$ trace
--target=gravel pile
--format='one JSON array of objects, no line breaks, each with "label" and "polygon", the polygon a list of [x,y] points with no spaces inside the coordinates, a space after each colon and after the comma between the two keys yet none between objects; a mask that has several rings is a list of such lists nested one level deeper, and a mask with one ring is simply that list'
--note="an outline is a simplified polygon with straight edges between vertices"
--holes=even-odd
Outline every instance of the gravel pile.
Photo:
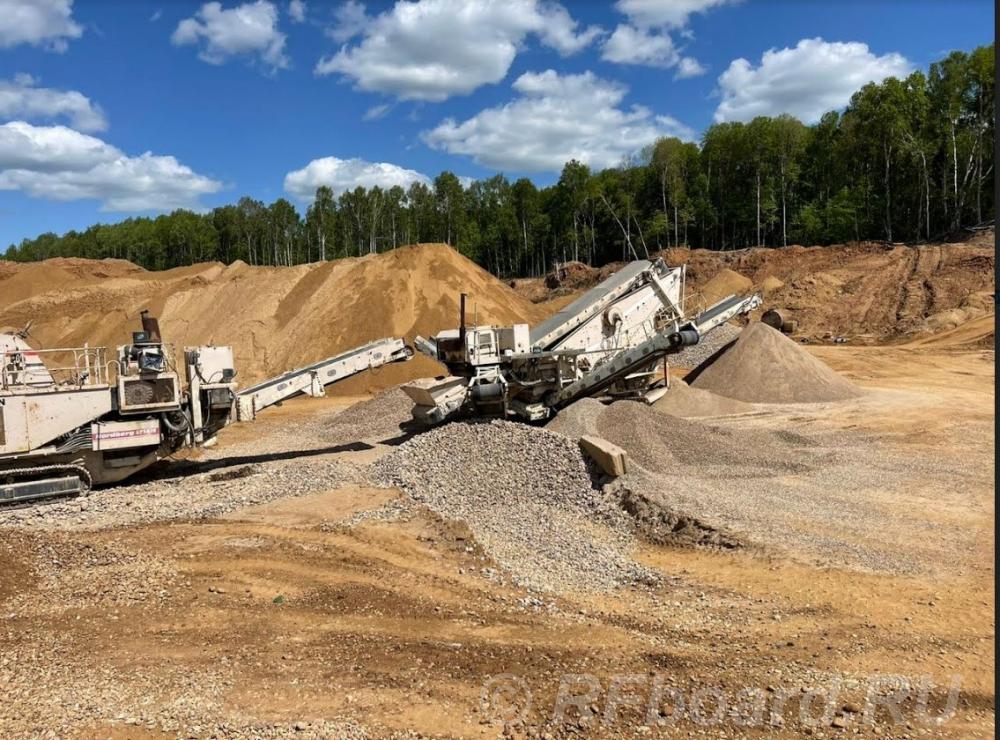
[{"label": "gravel pile", "polygon": [[741,328],[728,323],[720,326],[703,337],[696,345],[686,348],[680,352],[669,357],[670,364],[675,366],[692,368],[696,367],[725,347],[733,343],[741,334]]},{"label": "gravel pile", "polygon": [[697,469],[702,476],[753,477],[778,475],[806,471],[809,467],[801,458],[798,447],[809,444],[805,438],[784,433],[753,429],[723,428],[662,413],[640,402],[620,401],[607,406],[593,399],[583,399],[560,412],[545,429],[575,439],[585,435],[594,435],[605,439],[625,449],[633,462],[651,472],[675,476],[683,468]]},{"label": "gravel pile", "polygon": [[975,466],[964,460],[951,465],[917,456],[865,435],[814,428],[814,420],[790,408],[773,412],[714,418],[711,422],[676,418],[637,402],[621,401],[608,405],[586,398],[562,411],[545,429],[577,439],[584,433],[602,437],[622,447],[629,455],[629,473],[615,482],[619,504],[633,517],[638,532],[648,540],[673,544],[705,544],[716,547],[761,546],[814,562],[874,571],[908,574],[921,573],[957,558],[962,548],[969,546],[969,534],[959,527],[933,522],[919,511],[899,507],[897,490],[902,480],[910,499],[925,498],[930,506],[941,507],[962,495],[963,485],[987,485],[992,476],[992,459]]},{"label": "gravel pile", "polygon": [[373,465],[370,473],[377,484],[399,487],[416,500],[444,516],[465,521],[485,551],[510,573],[518,585],[542,591],[607,590],[630,584],[652,582],[653,576],[629,557],[634,544],[633,523],[614,497],[595,488],[594,474],[574,441],[530,426],[503,421],[473,423],[453,423],[415,437]]},{"label": "gravel pile", "polygon": [[400,388],[396,387],[382,392],[371,399],[354,404],[324,423],[324,436],[330,443],[345,443],[361,441],[382,441],[400,436],[412,422],[413,402]]},{"label": "gravel pile", "polygon": [[350,466],[328,461],[307,462],[299,460],[291,464],[265,467],[253,465],[147,483],[109,487],[92,491],[89,496],[19,509],[0,509],[0,526],[28,527],[32,529],[93,530],[167,520],[213,518],[239,508],[261,504],[280,498],[299,496],[340,487],[357,479]]},{"label": "gravel pile", "polygon": [[707,367],[697,369],[689,379],[694,387],[746,402],[769,403],[809,403],[847,400],[859,397],[862,393],[855,385],[819,360],[797,343],[766,324],[756,322],[750,324],[740,335],[738,340]]},{"label": "gravel pile", "polygon": [[690,386],[684,380],[673,378],[667,393],[653,404],[653,408],[664,413],[684,418],[692,418],[746,413],[754,410],[754,407],[750,404]]}]

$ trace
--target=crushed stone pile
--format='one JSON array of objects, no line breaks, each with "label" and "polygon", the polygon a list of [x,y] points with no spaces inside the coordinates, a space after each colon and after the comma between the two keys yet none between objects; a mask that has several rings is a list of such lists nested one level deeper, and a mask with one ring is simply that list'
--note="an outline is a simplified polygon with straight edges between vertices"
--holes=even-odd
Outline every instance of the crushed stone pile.
[{"label": "crushed stone pile", "polygon": [[622,447],[630,456],[630,465],[636,464],[646,471],[661,475],[673,475],[683,468],[697,469],[700,476],[734,478],[770,476],[805,471],[807,467],[795,450],[796,445],[807,444],[807,440],[789,437],[787,433],[756,429],[730,429],[668,415],[639,402],[621,401],[606,406],[595,399],[582,399],[559,413],[545,429],[577,440],[582,435],[595,435]]},{"label": "crushed stone pile", "polygon": [[595,487],[596,473],[588,464],[574,440],[526,425],[496,420],[490,422],[452,423],[413,438],[371,466],[371,477],[378,485],[395,486],[442,516],[465,521],[486,553],[507,570],[518,585],[542,591],[607,590],[631,584],[653,582],[654,575],[631,559],[635,531],[630,517],[621,508],[616,498]]},{"label": "crushed stone pile", "polygon": [[656,410],[676,417],[689,418],[717,416],[744,413],[752,411],[754,407],[750,404],[701,389],[692,387],[682,379],[672,378],[668,392],[651,406]]},{"label": "crushed stone pile", "polygon": [[383,441],[395,438],[405,433],[412,423],[412,414],[413,402],[398,386],[386,390],[367,400],[362,401],[351,406],[334,416],[325,423],[324,435],[328,442],[339,443]]},{"label": "crushed stone pile", "polygon": [[741,331],[740,327],[728,323],[720,326],[703,336],[697,344],[686,348],[680,352],[669,356],[669,365],[689,368],[695,368],[734,342],[740,335]]},{"label": "crushed stone pile", "polygon": [[[884,492],[885,479],[912,479],[943,482],[954,472],[943,469],[939,461],[915,464],[913,458],[858,434],[814,429],[806,422],[789,421],[786,428],[774,429],[771,422],[754,414],[732,415],[705,421],[681,419],[634,401],[619,401],[607,406],[593,399],[584,399],[563,410],[545,429],[576,438],[583,434],[597,435],[625,449],[629,456],[628,473],[604,488],[633,519],[637,532],[645,541],[676,546],[755,549],[763,548],[822,563],[833,563],[866,571],[916,573],[923,567],[917,545],[893,540],[891,534],[929,528],[915,513],[893,509],[893,493]],[[947,536],[960,537],[956,527]]]},{"label": "crushed stone pile", "polygon": [[170,520],[211,519],[245,507],[266,503],[277,499],[301,496],[337,488],[353,481],[356,476],[349,465],[329,461],[317,462],[299,460],[274,466],[246,465],[211,470],[198,474],[186,473],[184,462],[165,469],[177,473],[176,477],[140,483],[94,489],[85,497],[58,501],[42,506],[0,510],[0,526],[24,527],[33,530],[98,530]]},{"label": "crushed stone pile", "polygon": [[697,368],[689,379],[694,388],[709,391],[741,401],[761,403],[809,403],[847,400],[861,395],[861,391],[848,380],[838,374],[795,342],[769,326],[756,321],[744,329],[735,343],[706,366]]}]

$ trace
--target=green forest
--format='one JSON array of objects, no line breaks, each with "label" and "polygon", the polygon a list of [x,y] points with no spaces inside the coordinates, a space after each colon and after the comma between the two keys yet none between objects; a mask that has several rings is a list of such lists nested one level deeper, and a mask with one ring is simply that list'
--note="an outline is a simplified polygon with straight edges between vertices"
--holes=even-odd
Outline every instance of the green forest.
[{"label": "green forest", "polygon": [[61,256],[124,258],[152,270],[199,262],[243,260],[254,265],[285,265],[381,252],[415,242],[446,242],[500,277],[538,275],[558,261],[578,260],[592,264],[641,257],[677,244],[719,250],[792,244],[821,245],[856,240],[927,241],[994,218],[994,45],[954,53],[905,79],[892,78],[858,89],[843,112],[831,111],[810,127],[789,116],[761,117],[748,122],[710,125],[698,144],[665,137],[612,169],[594,172],[576,160],[566,163],[556,184],[539,189],[527,177],[511,182],[502,174],[463,186],[453,172],[442,172],[430,186],[355,189],[336,196],[323,186],[303,215],[283,197],[270,205],[247,197],[205,213],[180,210],[153,218],[134,218],[59,235],[48,233],[7,248],[6,259],[25,261]]}]

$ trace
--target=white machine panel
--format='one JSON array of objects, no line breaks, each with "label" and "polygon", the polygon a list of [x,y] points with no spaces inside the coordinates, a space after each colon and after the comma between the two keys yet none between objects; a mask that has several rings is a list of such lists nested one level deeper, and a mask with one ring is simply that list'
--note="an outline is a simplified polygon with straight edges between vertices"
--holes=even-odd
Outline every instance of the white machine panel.
[{"label": "white machine panel", "polygon": [[232,348],[228,346],[202,346],[200,347],[185,347],[185,355],[195,350],[198,355],[198,368],[201,374],[201,383],[206,384],[214,384],[226,382],[224,371],[229,371],[234,374],[235,365]]},{"label": "white machine panel", "polygon": [[22,395],[2,397],[3,407],[4,442],[0,446],[0,454],[24,452],[40,447],[62,435],[70,432],[85,424],[110,412],[112,408],[111,395],[108,386],[96,386],[79,389],[52,391],[40,391]]}]

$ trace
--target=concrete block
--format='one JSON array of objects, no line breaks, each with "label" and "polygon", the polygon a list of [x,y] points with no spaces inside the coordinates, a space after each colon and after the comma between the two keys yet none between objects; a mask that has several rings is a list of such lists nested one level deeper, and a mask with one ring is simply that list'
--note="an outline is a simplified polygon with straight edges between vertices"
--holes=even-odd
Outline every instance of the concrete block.
[{"label": "concrete block", "polygon": [[608,475],[615,477],[624,475],[627,471],[627,453],[623,449],[604,439],[593,436],[583,436],[579,441],[582,451],[589,457]]}]

